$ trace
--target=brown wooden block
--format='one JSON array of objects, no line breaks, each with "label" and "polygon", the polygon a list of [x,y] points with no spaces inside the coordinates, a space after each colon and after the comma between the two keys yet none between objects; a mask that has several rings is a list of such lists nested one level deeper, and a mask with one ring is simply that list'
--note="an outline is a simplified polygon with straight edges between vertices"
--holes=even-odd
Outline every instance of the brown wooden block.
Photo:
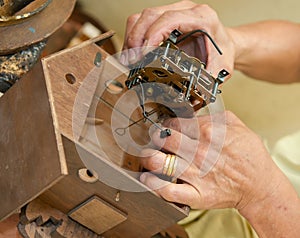
[{"label": "brown wooden block", "polygon": [[81,224],[98,234],[101,234],[110,229],[116,226],[121,223],[127,219],[127,215],[121,211],[110,204],[103,200],[95,196],[85,202],[74,209],[69,213],[69,216],[76,221]]}]

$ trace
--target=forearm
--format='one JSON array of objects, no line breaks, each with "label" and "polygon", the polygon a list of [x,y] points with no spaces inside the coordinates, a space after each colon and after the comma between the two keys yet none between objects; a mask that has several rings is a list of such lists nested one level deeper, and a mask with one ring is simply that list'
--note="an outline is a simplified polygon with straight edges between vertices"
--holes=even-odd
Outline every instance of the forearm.
[{"label": "forearm", "polygon": [[300,82],[300,24],[293,23],[285,21],[265,21],[227,29],[235,45],[235,69],[238,70],[251,77],[262,80],[269,81],[276,83],[283,83]]},{"label": "forearm", "polygon": [[294,238],[299,237],[300,231],[300,202],[299,198],[297,194],[290,183],[284,179],[283,179],[275,192],[268,197],[258,202],[251,204],[247,205],[245,208],[240,210],[241,214],[246,218],[254,228],[258,234],[262,238],[269,238],[267,237],[282,238],[284,237],[289,238]]}]

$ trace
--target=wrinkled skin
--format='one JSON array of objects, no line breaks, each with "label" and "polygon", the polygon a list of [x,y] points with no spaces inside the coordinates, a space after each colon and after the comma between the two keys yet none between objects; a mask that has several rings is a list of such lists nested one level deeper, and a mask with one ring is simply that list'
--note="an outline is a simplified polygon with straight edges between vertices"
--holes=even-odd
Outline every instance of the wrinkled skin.
[{"label": "wrinkled skin", "polygon": [[[259,137],[242,123],[235,115],[229,112],[225,112],[217,115],[206,116],[190,119],[173,119],[166,122],[165,126],[172,130],[172,136],[162,139],[159,135],[159,131],[153,134],[152,138],[157,148],[147,149],[141,154],[143,166],[150,171],[141,175],[140,180],[154,190],[165,199],[172,202],[187,204],[193,208],[203,209],[224,208],[236,208],[252,225],[260,237],[298,237],[300,233],[300,201],[296,192],[286,177],[274,163]],[[127,53],[122,56],[123,60],[130,63],[139,57],[139,53],[136,47],[149,46],[158,46],[175,28],[185,33],[198,29],[203,29],[213,38],[224,54],[219,55],[207,38],[202,35],[195,35],[181,45],[185,51],[207,62],[207,68],[215,77],[221,69],[226,69],[230,74],[235,69],[254,78],[275,83],[284,83],[299,82],[300,76],[300,49],[299,45],[300,29],[300,24],[278,20],[264,21],[231,28],[224,27],[220,21],[215,11],[206,5],[194,3],[190,1],[181,1],[174,4],[147,9],[128,18],[124,46]],[[160,175],[163,171],[167,153],[176,154],[178,161],[176,168],[177,183],[173,183],[160,179]]]},{"label": "wrinkled skin", "polygon": [[[279,181],[274,180],[274,176],[280,178],[282,177],[280,172],[271,159],[259,137],[243,124],[235,115],[230,112],[225,112],[213,117],[209,116],[202,116],[195,119],[170,119],[164,125],[172,129],[172,135],[164,139],[160,138],[159,130],[153,136],[153,142],[164,150],[170,153],[178,155],[178,160],[176,177],[182,181],[182,184],[175,184],[162,181],[150,173],[142,175],[141,180],[150,187],[157,188],[158,193],[167,200],[190,205],[191,207],[200,209],[233,207],[238,209],[242,209],[250,203],[263,199],[278,186]],[[161,173],[165,162],[165,153],[149,149],[143,153],[145,157],[142,160],[143,166],[148,169],[157,173]],[[205,172],[202,165],[213,159],[216,159],[212,166],[205,166]],[[265,178],[261,180],[261,175]]]},{"label": "wrinkled skin", "polygon": [[[289,223],[290,233],[286,233],[286,224],[281,222],[285,215],[296,218],[300,216],[300,206],[297,194],[288,180],[271,159],[260,138],[248,128],[230,111],[212,116],[203,116],[192,119],[171,119],[164,124],[172,130],[172,135],[164,139],[160,138],[160,131],[156,131],[152,137],[154,144],[161,150],[148,149],[142,152],[142,165],[151,172],[143,173],[140,178],[143,183],[154,190],[167,201],[185,204],[197,209],[234,208],[239,210],[242,215],[248,219],[261,237],[297,237],[298,233],[297,219]],[[175,176],[180,183],[174,183],[163,180],[155,175],[162,173],[166,157],[166,153],[177,154],[177,163]],[[276,225],[278,230],[273,230]]]},{"label": "wrinkled skin", "polygon": [[229,72],[232,72],[233,68],[234,49],[232,41],[226,30],[219,20],[216,12],[206,5],[202,5],[196,4],[190,1],[181,1],[176,3],[169,5],[146,9],[141,12],[133,15],[128,18],[125,36],[125,40],[123,50],[128,50],[128,54],[124,54],[121,61],[126,62],[134,62],[139,53],[135,48],[150,46],[158,46],[162,41],[166,40],[174,29],[177,29],[183,33],[187,33],[197,29],[206,30],[212,37],[221,50],[224,55],[220,55],[209,40],[201,34],[195,34],[189,39],[183,42],[180,46],[186,53],[197,57],[207,64],[207,69],[212,75],[216,77],[221,69],[225,69]]}]

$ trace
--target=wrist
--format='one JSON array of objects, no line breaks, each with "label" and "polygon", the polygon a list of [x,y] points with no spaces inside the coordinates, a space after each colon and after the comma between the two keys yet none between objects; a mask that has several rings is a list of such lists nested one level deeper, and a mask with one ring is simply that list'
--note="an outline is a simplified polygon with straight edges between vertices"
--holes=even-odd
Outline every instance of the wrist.
[{"label": "wrist", "polygon": [[295,234],[298,233],[297,228],[300,215],[300,201],[298,196],[296,192],[290,183],[284,175],[276,177],[275,176],[275,180],[280,181],[277,185],[273,187],[270,191],[263,196],[250,202],[238,211],[246,218],[256,231],[260,237],[296,237]]},{"label": "wrist", "polygon": [[248,54],[250,45],[247,38],[244,35],[242,31],[237,28],[227,28],[228,35],[229,35],[233,44],[234,48],[234,68],[238,70],[240,70],[241,69],[243,65],[247,64],[247,59],[243,59],[245,58],[244,56]]}]

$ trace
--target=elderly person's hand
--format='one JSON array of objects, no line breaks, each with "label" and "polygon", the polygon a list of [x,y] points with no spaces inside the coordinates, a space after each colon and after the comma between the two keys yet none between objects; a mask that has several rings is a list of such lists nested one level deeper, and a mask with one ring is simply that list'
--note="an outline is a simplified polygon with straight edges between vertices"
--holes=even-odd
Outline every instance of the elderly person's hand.
[{"label": "elderly person's hand", "polygon": [[[153,134],[153,141],[160,151],[150,149],[143,152],[142,165],[150,171],[141,175],[141,181],[154,190],[165,199],[172,202],[186,204],[194,208],[202,209],[225,208],[231,207],[237,209],[247,218],[262,237],[274,237],[274,226],[278,230],[278,234],[282,234],[280,228],[285,229],[278,218],[286,214],[299,216],[299,198],[289,182],[272,160],[259,137],[244,125],[236,116],[229,112],[225,112],[216,115],[204,116],[192,119],[172,119],[166,122],[165,126],[171,129],[172,135],[166,138],[160,138],[159,131]],[[176,171],[174,175],[179,183],[168,182],[159,178],[159,174],[174,173],[173,166]],[[176,154],[176,162],[170,157],[165,154]],[[292,226],[290,231],[294,234]]]},{"label": "elderly person's hand", "polygon": [[194,35],[179,46],[187,53],[195,56],[207,64],[207,69],[212,75],[216,77],[220,70],[224,69],[231,73],[233,69],[234,59],[234,44],[227,31],[218,18],[216,12],[206,5],[198,4],[191,1],[184,0],[170,5],[163,6],[145,9],[143,12],[130,16],[127,21],[125,40],[123,49],[128,50],[128,54],[124,54],[121,61],[126,62],[135,62],[138,53],[134,49],[138,47],[149,46],[159,46],[160,43],[168,38],[171,32],[176,29],[183,33],[187,33],[196,30],[205,30],[214,40],[221,50],[223,54],[219,54],[207,37],[199,33]]}]

